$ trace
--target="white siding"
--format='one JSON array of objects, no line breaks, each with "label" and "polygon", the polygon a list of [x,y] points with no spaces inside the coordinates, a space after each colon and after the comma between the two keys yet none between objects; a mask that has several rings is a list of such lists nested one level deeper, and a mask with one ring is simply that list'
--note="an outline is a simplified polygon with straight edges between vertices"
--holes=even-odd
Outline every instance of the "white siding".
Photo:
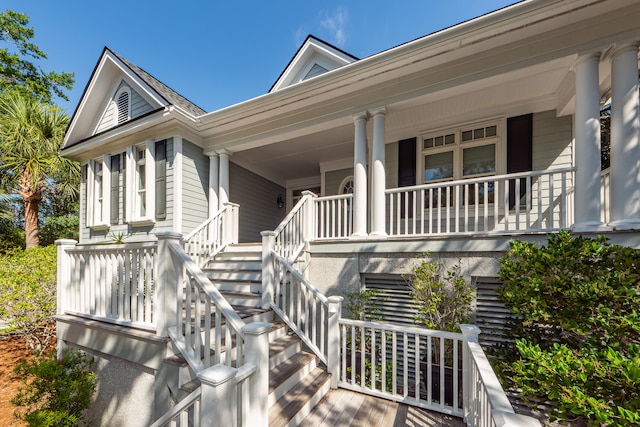
[{"label": "white siding", "polygon": [[572,167],[572,120],[571,116],[561,117],[556,117],[556,111],[547,111],[533,114],[533,170],[542,170],[556,168]]},{"label": "white siding", "polygon": [[231,162],[230,167],[230,201],[240,205],[239,214],[239,220],[240,224],[239,237],[240,242],[261,242],[260,232],[266,230],[274,230],[287,213],[285,208],[277,208],[277,199],[279,195],[286,196],[285,188],[255,174]]}]

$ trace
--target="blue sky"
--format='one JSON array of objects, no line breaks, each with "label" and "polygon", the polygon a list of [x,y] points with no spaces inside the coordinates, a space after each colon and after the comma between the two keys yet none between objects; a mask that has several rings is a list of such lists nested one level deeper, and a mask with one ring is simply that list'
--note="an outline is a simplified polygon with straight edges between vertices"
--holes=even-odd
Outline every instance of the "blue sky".
[{"label": "blue sky", "polygon": [[359,58],[363,58],[433,32],[514,3],[516,0],[380,1],[376,0],[308,1],[303,0],[221,1],[111,0],[104,2],[85,0],[52,1],[48,0],[3,0],[3,7],[27,14],[35,31],[35,42],[50,57],[40,65],[46,70],[74,72],[76,81],[73,90],[68,93],[69,101],[56,100],[70,115],[75,108],[105,44],[207,111],[213,111],[266,93],[286,66],[308,34],[312,34]]}]

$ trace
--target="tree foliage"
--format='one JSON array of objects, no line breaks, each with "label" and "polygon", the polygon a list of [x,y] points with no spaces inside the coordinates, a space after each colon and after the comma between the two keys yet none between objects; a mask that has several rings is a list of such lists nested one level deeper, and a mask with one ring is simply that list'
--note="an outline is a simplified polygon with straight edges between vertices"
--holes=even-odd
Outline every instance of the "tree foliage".
[{"label": "tree foliage", "polygon": [[35,35],[33,27],[29,27],[29,19],[26,15],[11,10],[7,10],[0,13],[0,93],[4,93],[16,91],[35,97],[42,101],[47,103],[51,101],[54,95],[67,100],[64,90],[70,90],[74,82],[73,73],[64,72],[60,73],[45,71],[37,65],[37,61],[46,59],[47,55],[32,41]]},{"label": "tree foliage", "polygon": [[96,376],[91,370],[93,358],[75,350],[69,350],[64,353],[62,360],[57,360],[54,352],[50,355],[31,361],[25,361],[16,366],[15,372],[22,380],[23,386],[19,388],[11,402],[15,405],[21,407],[14,412],[16,417],[27,422],[29,426],[48,427],[69,427],[81,424],[84,411],[89,405],[96,386]]},{"label": "tree foliage", "polygon": [[507,343],[500,366],[511,385],[521,389],[524,395],[551,402],[555,416],[565,419],[581,418],[592,425],[628,425],[640,422],[640,251],[608,243],[604,237],[592,238],[574,237],[568,230],[549,237],[548,245],[540,247],[530,242],[514,241],[501,263],[500,276],[505,285],[499,290],[501,298],[512,313],[508,334],[513,346]]},{"label": "tree foliage", "polygon": [[29,346],[37,353],[44,353],[50,348],[55,332],[56,294],[56,249],[53,245],[48,247],[38,247],[26,250],[18,249],[11,250],[5,254],[0,254],[0,314],[0,318],[8,319],[13,332],[24,336]]},{"label": "tree foliage", "polygon": [[39,232],[38,215],[40,203],[47,188],[54,186],[61,196],[71,200],[76,197],[79,185],[80,171],[77,163],[60,156],[60,149],[68,120],[67,116],[59,109],[43,103],[32,97],[17,92],[0,97],[0,167],[4,169],[16,191],[22,198],[24,206],[24,222],[26,245],[27,249],[39,244]]}]

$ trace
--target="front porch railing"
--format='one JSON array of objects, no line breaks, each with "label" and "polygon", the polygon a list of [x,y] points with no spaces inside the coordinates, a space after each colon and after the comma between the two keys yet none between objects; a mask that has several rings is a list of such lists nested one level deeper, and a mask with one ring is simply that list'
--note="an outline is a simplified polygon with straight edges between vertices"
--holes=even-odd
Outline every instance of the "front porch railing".
[{"label": "front porch railing", "polygon": [[413,186],[386,190],[387,198],[387,233],[391,236],[400,236],[503,233],[532,231],[543,232],[555,231],[572,225],[573,215],[569,209],[574,168],[519,173]]},{"label": "front porch railing", "polygon": [[156,326],[157,243],[152,242],[117,245],[100,245],[76,246],[74,241],[59,241],[67,244],[58,245],[58,313],[75,315],[96,320],[153,331]]},{"label": "front porch railing", "polygon": [[224,207],[209,218],[186,236],[182,240],[185,252],[195,261],[197,265],[202,266],[212,259],[228,245],[238,242],[239,209],[239,205],[234,203],[226,203]]},{"label": "front porch railing", "polygon": [[315,217],[317,224],[313,225],[316,232],[315,238],[319,240],[334,239],[342,239],[349,238],[353,231],[353,194],[344,194],[342,195],[319,197],[314,200],[316,213]]}]

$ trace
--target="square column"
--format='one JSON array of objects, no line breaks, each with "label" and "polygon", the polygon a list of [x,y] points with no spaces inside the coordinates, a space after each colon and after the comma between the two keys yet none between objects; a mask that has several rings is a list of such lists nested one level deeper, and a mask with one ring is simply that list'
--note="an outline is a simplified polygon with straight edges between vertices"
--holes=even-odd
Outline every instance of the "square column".
[{"label": "square column", "polygon": [[603,226],[600,217],[601,213],[600,190],[601,185],[600,134],[600,112],[599,73],[598,69],[600,56],[597,52],[596,53],[579,58],[575,68],[576,76],[575,143],[576,147],[575,202],[575,219],[574,230],[581,231],[591,231]]},{"label": "square column", "polygon": [[353,229],[352,238],[367,237],[367,150],[366,125],[368,118],[367,112],[354,116],[355,133],[354,142],[354,180],[353,203]]},{"label": "square column", "polygon": [[632,44],[621,48],[612,55],[612,90],[611,113],[611,201],[610,224],[617,229],[640,229],[640,146],[639,142],[640,122],[640,101],[638,91],[638,44]]}]

